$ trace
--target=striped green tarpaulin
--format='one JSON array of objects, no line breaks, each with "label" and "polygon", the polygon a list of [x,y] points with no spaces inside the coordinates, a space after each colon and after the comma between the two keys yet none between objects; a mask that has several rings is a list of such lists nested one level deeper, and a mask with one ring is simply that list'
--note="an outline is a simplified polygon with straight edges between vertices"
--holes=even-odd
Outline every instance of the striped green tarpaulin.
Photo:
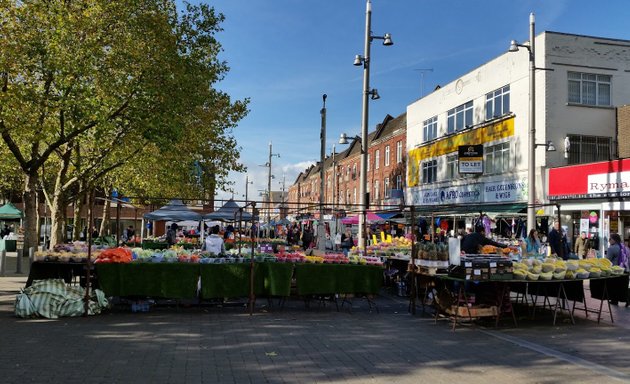
[{"label": "striped green tarpaulin", "polygon": [[[24,289],[16,296],[15,307],[15,315],[22,318],[39,317],[54,319],[61,317],[76,316],[81,316],[84,312],[84,300],[85,292],[84,288],[68,285],[61,279],[48,279],[46,280],[37,280],[29,287]],[[108,303],[103,292],[98,290],[92,290],[90,300],[88,304],[88,315],[99,314],[103,308],[107,307]]]}]

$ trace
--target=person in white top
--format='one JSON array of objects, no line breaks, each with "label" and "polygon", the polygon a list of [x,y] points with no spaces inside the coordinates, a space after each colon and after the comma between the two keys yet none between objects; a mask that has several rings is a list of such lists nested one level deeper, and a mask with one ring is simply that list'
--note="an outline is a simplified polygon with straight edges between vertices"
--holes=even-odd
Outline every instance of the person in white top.
[{"label": "person in white top", "polygon": [[206,251],[211,252],[216,255],[223,254],[225,253],[225,249],[223,237],[219,236],[219,226],[217,225],[211,228],[211,235],[206,238],[204,247]]}]

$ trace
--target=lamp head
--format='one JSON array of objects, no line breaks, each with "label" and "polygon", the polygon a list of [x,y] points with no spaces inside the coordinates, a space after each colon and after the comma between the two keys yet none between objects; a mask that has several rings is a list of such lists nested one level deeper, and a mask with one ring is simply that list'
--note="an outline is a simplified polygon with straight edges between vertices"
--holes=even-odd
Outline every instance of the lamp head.
[{"label": "lamp head", "polygon": [[389,46],[393,45],[393,40],[392,42],[391,34],[387,33],[384,35],[383,44],[385,46]]},{"label": "lamp head", "polygon": [[363,57],[360,55],[356,55],[353,64],[355,66],[361,66],[363,63]]},{"label": "lamp head", "polygon": [[380,99],[380,95],[378,93],[377,89],[373,89],[369,92],[371,96],[372,101],[373,100],[377,100]]},{"label": "lamp head", "polygon": [[556,148],[552,141],[548,141],[546,145],[547,149],[545,150],[548,152],[555,152],[556,150]]},{"label": "lamp head", "polygon": [[511,40],[510,46],[508,52],[515,52],[519,51],[519,47],[517,41],[515,40]]},{"label": "lamp head", "polygon": [[341,133],[339,141],[339,144],[343,144],[344,145],[348,144],[348,142],[347,135],[345,133]]}]

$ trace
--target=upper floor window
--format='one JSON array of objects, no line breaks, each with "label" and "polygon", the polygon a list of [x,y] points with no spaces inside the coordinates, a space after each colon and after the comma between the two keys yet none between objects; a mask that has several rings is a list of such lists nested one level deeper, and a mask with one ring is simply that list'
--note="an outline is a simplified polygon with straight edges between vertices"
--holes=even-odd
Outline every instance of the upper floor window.
[{"label": "upper floor window", "polygon": [[346,169],[346,171],[345,180],[347,181],[349,180],[350,170],[350,166],[348,165]]},{"label": "upper floor window", "polygon": [[579,135],[568,135],[570,145],[568,153],[568,164],[579,164],[600,161],[605,161],[611,159],[612,147],[612,138],[610,137],[587,136]]},{"label": "upper floor window", "polygon": [[611,106],[611,75],[605,75],[575,72],[568,72],[568,103],[602,106]]},{"label": "upper floor window", "polygon": [[402,163],[402,141],[398,141],[397,143],[396,152],[396,162],[398,163]]},{"label": "upper floor window", "polygon": [[474,102],[470,101],[466,103],[456,107],[448,111],[447,116],[447,133],[452,133],[473,125],[473,103]]},{"label": "upper floor window", "polygon": [[402,188],[402,174],[401,176],[400,174],[396,176],[396,188],[397,190],[401,190]]},{"label": "upper floor window", "polygon": [[357,204],[357,191],[356,186],[353,190],[353,204]]},{"label": "upper floor window", "polygon": [[447,155],[446,160],[446,178],[447,180],[451,180],[457,178],[458,172],[457,166],[458,164],[458,157],[457,153],[452,155]]},{"label": "upper floor window", "polygon": [[357,165],[356,162],[353,166],[352,173],[352,179],[355,180],[357,176]]},{"label": "upper floor window", "polygon": [[433,183],[437,181],[437,160],[431,160],[422,163],[422,183]]},{"label": "upper floor window", "polygon": [[427,141],[435,139],[437,136],[437,116],[435,116],[423,122],[423,141]]},{"label": "upper floor window", "polygon": [[372,200],[375,201],[377,201],[379,198],[379,184],[378,180],[375,180],[374,183],[374,196]]},{"label": "upper floor window", "polygon": [[384,196],[385,198],[389,198],[390,196],[390,182],[389,178],[385,178],[384,181]]},{"label": "upper floor window", "polygon": [[508,142],[507,142],[484,148],[485,156],[485,173],[489,174],[506,172],[511,170],[512,164],[510,156],[510,143]]},{"label": "upper floor window", "polygon": [[369,173],[370,169],[370,155],[368,152],[366,156],[367,164],[367,170]]},{"label": "upper floor window", "polygon": [[380,151],[378,148],[375,152],[375,169],[379,169],[380,157]]},{"label": "upper floor window", "polygon": [[384,164],[385,166],[389,166],[390,164],[390,147],[388,144],[385,148],[385,155]]},{"label": "upper floor window", "polygon": [[489,120],[501,116],[510,112],[510,85],[505,86],[487,94],[486,95],[486,119]]}]

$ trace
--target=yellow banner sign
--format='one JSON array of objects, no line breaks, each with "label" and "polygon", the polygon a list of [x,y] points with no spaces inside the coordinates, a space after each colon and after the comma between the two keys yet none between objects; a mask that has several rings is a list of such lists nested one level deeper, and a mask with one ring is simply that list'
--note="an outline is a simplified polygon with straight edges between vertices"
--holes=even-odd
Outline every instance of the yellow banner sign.
[{"label": "yellow banner sign", "polygon": [[433,158],[458,151],[458,147],[463,145],[482,144],[509,137],[514,135],[514,117],[476,129],[447,137],[427,145],[412,149],[408,154],[408,187],[414,187],[419,185],[420,181],[420,176],[419,171],[421,162],[426,159]]}]

